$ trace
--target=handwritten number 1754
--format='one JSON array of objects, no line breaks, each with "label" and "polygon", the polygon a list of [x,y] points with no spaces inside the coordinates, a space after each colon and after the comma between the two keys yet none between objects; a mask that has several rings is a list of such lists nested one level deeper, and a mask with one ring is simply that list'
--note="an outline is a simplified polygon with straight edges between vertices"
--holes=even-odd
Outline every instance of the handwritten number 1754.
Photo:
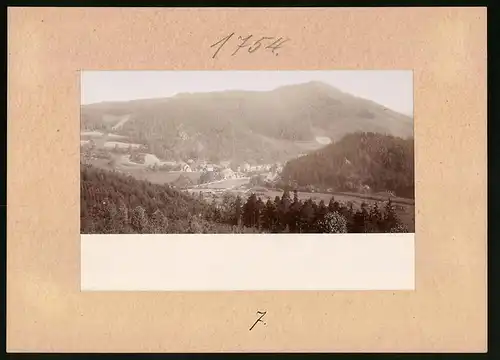
[{"label": "handwritten number 1754", "polygon": [[[262,37],[252,42],[253,35],[249,35],[245,37],[239,36],[237,37],[240,42],[236,47],[236,48],[230,56],[234,56],[240,49],[244,48],[248,48],[248,53],[253,53],[263,46],[264,46],[264,49],[270,49],[273,54],[277,56],[278,54],[277,50],[281,48],[285,42],[289,41],[289,39],[284,39],[281,37],[273,41],[276,37]],[[216,58],[219,52],[226,44],[236,33],[233,32],[210,46],[211,48],[215,48],[216,50],[211,58]]]}]

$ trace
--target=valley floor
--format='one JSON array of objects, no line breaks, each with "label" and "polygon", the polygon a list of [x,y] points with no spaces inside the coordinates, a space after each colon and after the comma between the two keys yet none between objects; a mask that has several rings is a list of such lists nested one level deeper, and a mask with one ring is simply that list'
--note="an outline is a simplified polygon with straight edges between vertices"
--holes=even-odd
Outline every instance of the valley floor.
[{"label": "valley floor", "polygon": [[[154,184],[160,185],[173,183],[181,176],[189,178],[193,185],[181,190],[196,196],[202,194],[205,198],[220,202],[225,193],[230,193],[241,196],[245,201],[253,192],[265,202],[268,200],[274,201],[275,197],[280,197],[283,193],[282,189],[270,189],[263,187],[255,187],[250,184],[250,177],[233,178],[229,179],[215,181],[198,185],[198,181],[202,172],[160,171],[150,171],[146,167],[139,164],[127,162],[125,157],[121,159],[124,161],[115,162],[114,166],[109,164],[109,160],[101,159],[92,159],[91,164],[97,168],[110,171],[112,170],[126,175],[130,175],[138,180],[146,180]],[[346,204],[352,202],[354,209],[359,209],[363,203],[380,203],[380,206],[389,199],[387,197],[373,194],[349,193],[330,193],[298,192],[298,196],[300,200],[312,199],[316,204],[323,200],[327,205],[332,197],[339,202]],[[414,232],[415,228],[415,221],[414,200],[402,198],[392,197],[391,200],[394,204],[397,213],[402,222],[410,232]]]}]

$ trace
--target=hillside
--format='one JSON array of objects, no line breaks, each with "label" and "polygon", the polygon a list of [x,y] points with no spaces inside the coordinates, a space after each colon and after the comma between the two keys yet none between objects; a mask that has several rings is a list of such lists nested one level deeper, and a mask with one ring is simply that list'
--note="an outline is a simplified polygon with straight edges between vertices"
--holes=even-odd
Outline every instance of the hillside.
[{"label": "hillside", "polygon": [[397,196],[408,198],[414,198],[414,139],[404,139],[392,136],[372,133],[359,133],[348,134],[339,141],[331,144],[319,150],[302,157],[289,161],[284,168],[282,175],[282,179],[287,182],[294,182],[299,186],[313,185],[323,188],[331,188],[335,191],[367,191],[373,193],[384,191],[391,191]]},{"label": "hillside", "polygon": [[107,130],[118,136],[127,136],[129,143],[146,144],[150,152],[164,159],[189,159],[224,160],[269,162],[282,161],[324,146],[324,139],[339,140],[346,134],[358,131],[367,131],[404,137],[413,136],[413,119],[370,101],[352,96],[328,85],[318,82],[286,86],[270,91],[229,91],[206,93],[179,94],[170,98],[101,103],[81,106],[82,131]]},{"label": "hillside", "polygon": [[186,188],[194,184],[192,180],[190,178],[183,174],[181,174],[175,181],[170,184],[178,188]]}]

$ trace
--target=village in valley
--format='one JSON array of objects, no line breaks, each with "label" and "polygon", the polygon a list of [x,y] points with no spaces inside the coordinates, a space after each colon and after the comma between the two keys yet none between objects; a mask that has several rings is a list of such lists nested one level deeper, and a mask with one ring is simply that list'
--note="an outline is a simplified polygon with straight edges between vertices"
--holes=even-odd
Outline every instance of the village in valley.
[{"label": "village in valley", "polygon": [[[106,131],[81,131],[81,163],[131,176],[139,180],[145,180],[151,183],[171,186],[181,191],[218,203],[222,202],[225,194],[237,195],[244,199],[248,198],[251,194],[255,194],[264,201],[274,200],[276,196],[281,196],[283,191],[283,184],[281,180],[281,174],[287,162],[263,163],[259,164],[255,161],[247,161],[237,162],[229,160],[223,160],[216,162],[200,159],[173,160],[161,159],[149,152],[146,145],[127,142],[127,137]],[[303,187],[296,186],[292,186],[299,190],[298,194],[301,199],[311,198],[316,201],[322,200],[328,203],[333,195],[337,199],[346,203],[353,203],[360,206],[370,193],[374,200],[387,200],[389,196],[394,200],[397,208],[403,209],[406,205],[407,199],[399,199],[390,191],[374,194],[368,186],[362,185],[354,189],[352,193],[340,193],[331,188],[320,188],[310,185]],[[345,163],[350,165],[350,160],[346,158]],[[305,155],[297,154],[296,159]]]},{"label": "village in valley", "polygon": [[81,136],[81,162],[105,169],[127,174],[139,179],[161,184],[168,184],[181,190],[192,193],[208,195],[215,199],[220,199],[223,194],[228,191],[244,196],[254,190],[260,190],[260,194],[269,199],[272,194],[265,196],[265,189],[256,185],[265,183],[269,185],[278,180],[285,163],[280,162],[259,164],[254,161],[245,161],[237,162],[229,160],[223,160],[216,162],[200,159],[173,160],[167,159],[159,159],[156,155],[149,153],[146,145],[130,143],[126,142],[126,136],[100,131],[82,131]]}]

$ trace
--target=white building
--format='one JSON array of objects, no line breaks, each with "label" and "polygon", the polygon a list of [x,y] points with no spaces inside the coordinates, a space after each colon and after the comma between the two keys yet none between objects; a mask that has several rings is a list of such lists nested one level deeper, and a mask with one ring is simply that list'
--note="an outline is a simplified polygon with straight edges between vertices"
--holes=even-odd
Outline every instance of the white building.
[{"label": "white building", "polygon": [[231,169],[227,168],[225,169],[224,169],[220,172],[221,178],[225,180],[226,179],[230,179],[235,178],[235,174]]},{"label": "white building", "polygon": [[223,168],[229,168],[230,166],[230,161],[220,161],[220,166]]},{"label": "white building", "polygon": [[245,163],[241,166],[241,171],[246,172],[250,171],[251,166],[249,165],[251,164]]},{"label": "white building", "polygon": [[265,180],[268,181],[274,181],[277,177],[277,173],[270,172],[265,175]]}]

